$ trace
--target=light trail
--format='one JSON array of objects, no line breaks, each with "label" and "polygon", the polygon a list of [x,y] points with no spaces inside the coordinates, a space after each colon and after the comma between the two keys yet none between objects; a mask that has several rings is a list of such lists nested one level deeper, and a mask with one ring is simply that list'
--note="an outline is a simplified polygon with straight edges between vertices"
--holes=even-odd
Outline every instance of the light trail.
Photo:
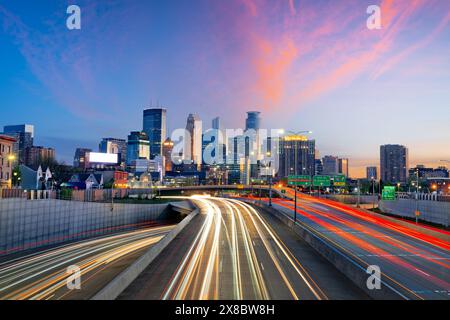
[{"label": "light trail", "polygon": [[[196,196],[193,200],[200,209],[200,213],[204,218],[199,230],[170,280],[161,298],[178,300],[185,299],[232,299],[236,300],[245,299],[272,299],[280,296],[285,298],[298,299],[302,296],[314,299],[326,299],[325,295],[264,220],[255,209],[241,201],[219,198]],[[263,246],[256,246],[255,241],[261,242]],[[220,276],[225,272],[227,277]]]},{"label": "light trail", "polygon": [[[416,299],[439,298],[449,299],[450,295],[450,257],[449,252],[450,242],[432,236],[368,213],[330,200],[313,198],[305,195],[299,195],[298,200],[297,223],[317,235],[364,267],[373,264],[379,265],[382,271],[382,278],[389,281],[404,293],[396,292],[406,299]],[[294,205],[290,200],[273,199],[273,204],[293,211]],[[440,231],[444,236],[447,231]]]},{"label": "light trail", "polygon": [[130,232],[67,245],[59,248],[51,249],[7,262],[0,265],[0,300],[14,300],[57,299],[65,297],[70,290],[66,289],[67,282],[71,274],[67,274],[67,266],[74,265],[80,268],[82,288],[90,281],[84,277],[94,272],[97,272],[132,254],[149,247],[162,239],[174,226],[162,226]]}]

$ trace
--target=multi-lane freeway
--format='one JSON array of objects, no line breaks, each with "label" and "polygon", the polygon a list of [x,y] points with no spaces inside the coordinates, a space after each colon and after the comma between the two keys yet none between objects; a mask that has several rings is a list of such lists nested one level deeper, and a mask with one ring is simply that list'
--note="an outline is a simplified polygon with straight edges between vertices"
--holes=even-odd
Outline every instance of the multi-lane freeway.
[{"label": "multi-lane freeway", "polygon": [[[142,252],[162,239],[175,226],[156,226],[140,230],[83,241],[46,250],[5,262],[0,264],[0,300],[9,299],[13,300],[32,299],[89,299],[131,263],[137,259]],[[81,275],[78,287],[74,271]]]},{"label": "multi-lane freeway", "polygon": [[[407,226],[374,214],[329,200],[314,198],[306,195],[298,194],[297,222],[325,240],[337,249],[353,259],[356,263],[365,268],[369,265],[376,265],[380,267],[385,284],[391,286],[402,299],[450,299],[450,232],[435,230],[431,233],[419,232]],[[293,218],[294,205],[293,201],[274,199],[273,206],[286,212]],[[293,196],[293,190],[287,189],[288,195]],[[432,233],[440,233],[438,238]]]},{"label": "multi-lane freeway", "polygon": [[338,298],[361,299],[366,297],[318,255],[314,253],[286,228],[281,230],[279,224],[267,221],[267,217],[253,207],[239,200],[216,198],[205,198],[199,197],[193,200],[201,210],[200,214],[193,220],[187,228],[127,290],[121,295],[120,299],[298,299],[319,299]]},{"label": "multi-lane freeway", "polygon": [[[367,299],[367,295],[355,285],[289,228],[266,210],[237,199],[229,199],[201,196],[191,198],[200,211],[175,238],[119,297],[119,299],[190,299],[228,299],[232,300],[247,299]],[[297,223],[336,250],[350,259],[364,271],[370,264],[381,268],[383,285],[388,286],[398,297],[406,299],[450,299],[450,233],[442,230],[420,232],[390,219],[332,201],[298,194]],[[147,249],[162,239],[175,226],[155,226],[150,228],[83,241],[45,250],[0,263],[0,299],[89,299],[141,255]],[[293,218],[294,201],[284,199],[273,199],[273,207],[288,217]],[[68,267],[78,267],[81,275],[80,289],[72,290],[66,285],[72,274],[68,272]],[[287,189],[287,195],[293,197],[292,190]]]}]

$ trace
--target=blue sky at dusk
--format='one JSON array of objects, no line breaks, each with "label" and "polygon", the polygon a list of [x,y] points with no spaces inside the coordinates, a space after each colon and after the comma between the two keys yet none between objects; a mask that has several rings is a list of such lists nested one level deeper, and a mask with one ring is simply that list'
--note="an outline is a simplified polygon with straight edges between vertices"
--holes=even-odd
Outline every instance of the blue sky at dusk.
[{"label": "blue sky at dusk", "polygon": [[[209,127],[213,117],[220,116],[227,128],[243,127],[246,110],[261,110],[264,127],[312,131],[321,155],[332,154],[349,158],[353,175],[361,175],[363,166],[378,164],[379,144],[397,143],[409,146],[411,164],[422,163],[438,166],[440,159],[450,159],[450,0],[351,0],[347,1],[279,0],[259,0],[80,1],[50,1],[0,0],[0,125],[28,123],[35,125],[36,143],[56,148],[58,158],[71,163],[76,146],[96,148],[102,136],[125,138],[130,131],[141,129],[142,109],[158,102],[168,109],[168,130],[184,127],[188,113],[198,113],[204,122],[204,127]],[[81,7],[82,30],[69,31],[66,27],[66,9],[72,3]],[[381,5],[382,30],[368,30],[366,7],[372,4]]]}]

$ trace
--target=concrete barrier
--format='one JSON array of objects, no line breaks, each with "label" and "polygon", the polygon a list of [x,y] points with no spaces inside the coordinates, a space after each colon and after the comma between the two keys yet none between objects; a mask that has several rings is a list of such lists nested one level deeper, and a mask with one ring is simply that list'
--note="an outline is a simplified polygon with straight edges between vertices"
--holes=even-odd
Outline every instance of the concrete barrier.
[{"label": "concrete barrier", "polygon": [[421,200],[417,201],[413,199],[397,199],[393,201],[380,201],[379,208],[383,212],[402,217],[415,218],[416,205],[420,213],[419,219],[425,221],[441,225],[446,227],[450,227],[450,202],[445,202]]},{"label": "concrete barrier", "polygon": [[187,216],[168,234],[160,241],[145,252],[142,256],[116,277],[105,287],[96,294],[91,300],[114,300],[150,265],[153,261],[170,243],[189,223],[199,212],[199,209],[196,209]]},{"label": "concrete barrier", "polygon": [[163,220],[169,218],[167,204],[140,204],[100,203],[69,201],[51,199],[39,200],[29,200],[16,198],[0,199],[0,256],[31,249],[60,244],[71,241],[76,241],[98,236],[104,235],[123,230],[127,230],[147,224],[152,221]]},{"label": "concrete barrier", "polygon": [[288,226],[322,256],[333,265],[349,279],[371,297],[378,300],[388,300],[409,299],[409,296],[396,284],[382,276],[381,283],[382,281],[381,289],[377,290],[369,290],[366,283],[369,276],[366,272],[369,265],[349,252],[345,252],[345,249],[334,245],[315,230],[302,222],[298,221],[295,227],[293,220],[288,216],[294,213],[288,209],[268,207],[266,204],[261,204],[257,202],[249,201],[251,203],[262,208],[279,219],[281,221]]},{"label": "concrete barrier", "polygon": [[[328,194],[326,195],[322,195],[321,197],[332,200],[347,204],[357,204],[358,202],[358,196],[356,195],[348,195],[332,194]],[[373,196],[371,195],[360,195],[359,200],[360,204],[371,204],[375,202],[377,205],[378,201],[378,195]]]}]

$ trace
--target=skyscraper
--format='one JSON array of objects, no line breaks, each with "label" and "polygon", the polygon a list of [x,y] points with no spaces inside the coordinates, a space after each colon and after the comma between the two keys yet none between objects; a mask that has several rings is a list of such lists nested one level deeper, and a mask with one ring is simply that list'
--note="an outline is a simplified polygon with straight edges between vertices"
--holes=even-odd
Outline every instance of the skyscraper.
[{"label": "skyscraper", "polygon": [[378,172],[377,167],[373,166],[372,166],[366,168],[366,176],[367,180],[378,180]]},{"label": "skyscraper", "polygon": [[150,156],[152,160],[157,156],[162,156],[162,152],[163,142],[165,141],[167,133],[166,124],[166,115],[167,111],[163,108],[151,108],[143,111],[143,131],[147,134],[150,145]]},{"label": "skyscraper", "polygon": [[247,113],[247,118],[245,124],[245,130],[249,130],[251,129],[256,130],[260,130],[261,120],[260,116],[261,112],[255,111],[250,111],[248,112]]},{"label": "skyscraper", "polygon": [[322,160],[323,166],[323,174],[326,175],[335,175],[339,173],[339,159],[338,157],[327,155],[329,156],[324,156]]},{"label": "skyscraper", "polygon": [[409,161],[408,150],[405,146],[399,145],[381,145],[380,148],[380,177],[383,182],[394,183],[407,183],[407,174],[409,167]]},{"label": "skyscraper", "polygon": [[344,176],[349,177],[349,163],[347,158],[339,158],[338,161],[338,173],[341,174],[346,175]]},{"label": "skyscraper", "polygon": [[25,164],[27,156],[26,153],[27,148],[33,147],[34,137],[34,125],[22,124],[24,125],[12,125],[4,126],[4,134],[13,137],[16,141],[13,147],[13,153],[17,156],[19,164]]},{"label": "skyscraper", "polygon": [[291,175],[315,175],[315,140],[309,140],[306,136],[298,135],[287,135],[280,138],[279,147],[280,153],[278,177],[282,178]]},{"label": "skyscraper", "polygon": [[[212,129],[205,132],[205,135],[210,139],[206,139],[206,143],[213,145],[214,150],[213,154],[214,154],[215,163],[225,163],[225,158],[227,147],[227,141],[226,130],[224,130],[221,120],[218,116],[212,120]],[[205,159],[202,160],[205,161]]]},{"label": "skyscraper", "polygon": [[141,159],[150,160],[150,145],[147,134],[145,132],[135,131],[128,134],[127,153],[127,166],[133,165],[133,161]]},{"label": "skyscraper", "polygon": [[202,122],[198,116],[194,114],[189,114],[187,121],[186,130],[190,136],[185,140],[184,159],[186,161],[190,161],[197,165],[198,167],[201,166],[202,160]]}]

